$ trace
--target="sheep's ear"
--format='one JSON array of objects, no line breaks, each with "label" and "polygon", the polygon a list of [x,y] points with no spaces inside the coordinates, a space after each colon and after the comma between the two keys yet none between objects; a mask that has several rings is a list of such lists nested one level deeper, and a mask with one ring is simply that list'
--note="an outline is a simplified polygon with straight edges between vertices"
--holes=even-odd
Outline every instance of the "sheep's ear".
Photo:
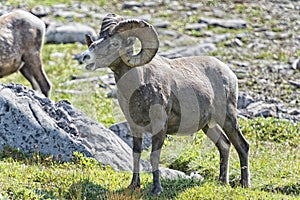
[{"label": "sheep's ear", "polygon": [[86,34],[85,36],[86,42],[88,47],[94,42],[90,35]]}]

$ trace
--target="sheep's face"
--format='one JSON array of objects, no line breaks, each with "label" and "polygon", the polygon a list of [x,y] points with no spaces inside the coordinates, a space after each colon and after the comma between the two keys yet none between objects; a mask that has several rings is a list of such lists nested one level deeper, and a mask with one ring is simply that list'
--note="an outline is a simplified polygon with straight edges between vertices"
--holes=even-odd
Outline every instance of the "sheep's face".
[{"label": "sheep's face", "polygon": [[120,37],[116,36],[112,37],[102,38],[90,44],[88,49],[82,53],[82,57],[83,61],[87,64],[86,69],[90,70],[94,70],[98,68],[103,68],[111,66],[111,64],[118,60],[120,56],[119,55],[119,50],[121,49],[122,45],[122,41]]}]

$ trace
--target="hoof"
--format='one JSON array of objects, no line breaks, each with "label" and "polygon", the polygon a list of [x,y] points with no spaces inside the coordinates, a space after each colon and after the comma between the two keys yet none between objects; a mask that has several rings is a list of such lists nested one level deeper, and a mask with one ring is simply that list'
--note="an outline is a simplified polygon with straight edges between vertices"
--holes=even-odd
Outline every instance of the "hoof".
[{"label": "hoof", "polygon": [[163,190],[163,188],[161,187],[152,187],[151,191],[151,195],[160,195]]},{"label": "hoof", "polygon": [[140,184],[136,183],[132,183],[126,188],[136,190],[140,188]]},{"label": "hoof", "polygon": [[229,183],[228,179],[222,179],[220,178],[219,180],[222,185],[224,186],[229,185]]},{"label": "hoof", "polygon": [[250,188],[251,186],[250,181],[245,180],[241,180],[240,183],[243,188]]}]

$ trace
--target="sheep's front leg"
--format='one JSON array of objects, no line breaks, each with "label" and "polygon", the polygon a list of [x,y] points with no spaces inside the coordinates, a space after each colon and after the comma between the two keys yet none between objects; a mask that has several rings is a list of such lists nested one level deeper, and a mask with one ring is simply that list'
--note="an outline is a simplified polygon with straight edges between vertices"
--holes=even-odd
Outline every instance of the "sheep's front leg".
[{"label": "sheep's front leg", "polygon": [[140,160],[142,149],[142,143],[143,135],[141,135],[137,137],[135,135],[133,138],[133,175],[132,180],[128,188],[135,189],[140,188],[140,174],[139,176],[140,170]]},{"label": "sheep's front leg", "polygon": [[157,134],[152,136],[152,151],[150,156],[150,160],[152,168],[153,178],[153,186],[151,192],[151,194],[155,194],[159,195],[162,191],[163,189],[161,185],[160,179],[159,164],[161,149],[164,142],[165,136],[165,134],[163,133],[159,133]]}]

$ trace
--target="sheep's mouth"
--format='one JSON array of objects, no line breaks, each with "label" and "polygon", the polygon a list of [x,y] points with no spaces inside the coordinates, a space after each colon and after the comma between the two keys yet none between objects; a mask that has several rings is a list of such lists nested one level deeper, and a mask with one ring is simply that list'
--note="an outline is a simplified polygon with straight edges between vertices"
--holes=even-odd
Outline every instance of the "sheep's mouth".
[{"label": "sheep's mouth", "polygon": [[91,63],[87,65],[86,64],[86,69],[89,70],[95,70],[95,66],[94,68],[95,63]]}]

